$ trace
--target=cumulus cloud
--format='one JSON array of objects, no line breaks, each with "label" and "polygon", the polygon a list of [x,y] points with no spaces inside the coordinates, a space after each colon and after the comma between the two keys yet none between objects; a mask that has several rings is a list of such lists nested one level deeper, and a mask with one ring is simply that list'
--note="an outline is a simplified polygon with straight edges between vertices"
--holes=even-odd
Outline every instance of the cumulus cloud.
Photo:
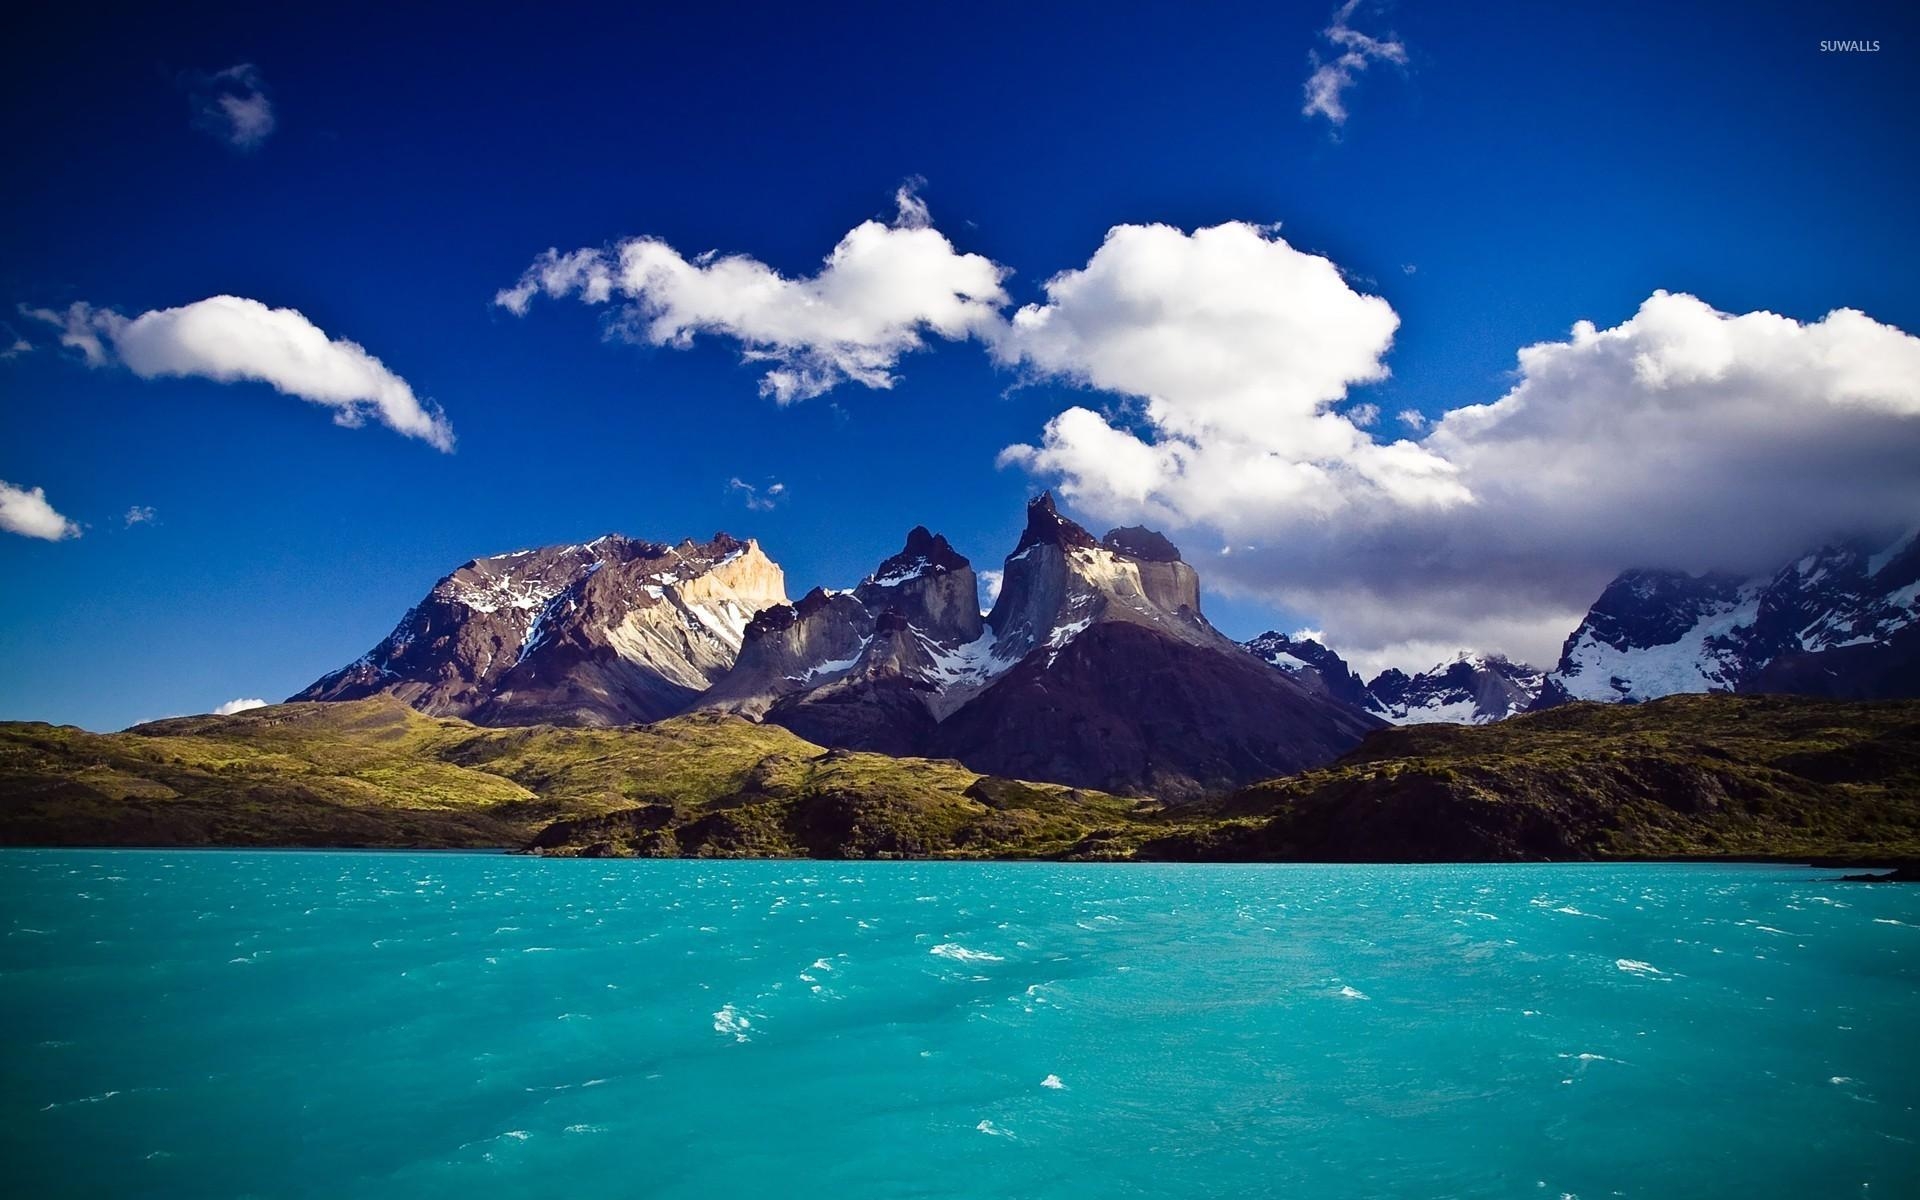
[{"label": "cumulus cloud", "polygon": [[149,311],[132,318],[79,301],[63,311],[23,308],[22,312],[61,328],[60,341],[97,367],[117,362],[144,379],[168,376],[205,378],[220,382],[264,382],[282,393],[332,408],[336,424],[356,428],[370,417],[406,436],[418,438],[443,451],[453,450],[453,429],[438,405],[418,398],[408,383],[354,341],[331,338],[294,308],[273,309],[256,300],[222,294],[176,308]]},{"label": "cumulus cloud", "polygon": [[727,484],[729,492],[740,495],[748,510],[769,511],[777,507],[786,493],[786,484],[777,481],[763,487],[750,484],[737,477],[732,477]]},{"label": "cumulus cloud", "polygon": [[[1850,309],[1807,324],[1769,313],[1723,314],[1693,296],[1657,292],[1615,328],[1580,322],[1567,339],[1522,349],[1513,388],[1496,402],[1446,412],[1420,440],[1381,441],[1362,427],[1378,412],[1347,402],[1349,390],[1381,379],[1397,318],[1383,300],[1355,292],[1328,261],[1291,249],[1275,231],[1233,224],[1186,234],[1163,227],[1120,227],[1084,267],[1047,282],[1047,303],[1022,309],[994,348],[1004,361],[1121,397],[1104,412],[1076,404],[1051,419],[1037,444],[1009,446],[1001,459],[1054,481],[1070,505],[1114,524],[1143,519],[1234,546],[1209,575],[1309,617],[1363,663],[1421,666],[1464,646],[1550,661],[1574,622],[1613,573],[1634,566],[1763,571],[1833,535],[1910,525],[1920,500],[1920,340]],[[1417,432],[1424,422],[1409,410],[1401,424]]]},{"label": "cumulus cloud", "polygon": [[260,698],[236,698],[220,705],[213,710],[214,715],[232,715],[249,710],[268,706],[268,702]]},{"label": "cumulus cloud", "polygon": [[41,487],[25,488],[0,480],[0,529],[23,536],[51,541],[80,537],[82,531],[79,526],[55,510],[47,500]]},{"label": "cumulus cloud", "polygon": [[195,128],[242,152],[256,150],[275,129],[275,113],[260,72],[251,63],[241,63],[215,72],[190,75],[187,80]]},{"label": "cumulus cloud", "polygon": [[608,335],[654,346],[687,348],[702,334],[737,341],[745,361],[767,364],[760,390],[783,404],[819,395],[843,382],[884,389],[896,382],[892,370],[902,356],[922,347],[928,335],[959,341],[992,328],[1005,301],[1002,268],[980,255],[960,253],[931,223],[927,207],[909,184],[898,191],[892,221],[866,220],[844,236],[813,275],[792,279],[748,255],[707,253],[690,258],[657,238],[637,237],[604,249],[547,250],[513,284],[497,293],[494,303],[520,316],[536,297],[576,296],[587,305],[621,301]]},{"label": "cumulus cloud", "polygon": [[1047,301],[1020,309],[993,345],[1001,362],[1131,399],[1129,412],[1107,415],[1076,405],[1049,421],[1040,444],[1010,446],[1001,461],[1062,478],[1067,499],[1091,511],[1127,511],[1162,522],[1212,525],[1241,541],[1242,512],[1279,510],[1327,514],[1365,497],[1415,506],[1449,506],[1468,499],[1449,464],[1408,441],[1379,444],[1355,421],[1377,419],[1377,408],[1367,404],[1343,414],[1333,409],[1354,385],[1382,380],[1398,317],[1384,299],[1355,292],[1331,261],[1291,247],[1275,228],[1231,223],[1187,233],[1164,225],[1115,227],[1085,267],[1057,275],[1044,285]]},{"label": "cumulus cloud", "polygon": [[1313,69],[1304,87],[1305,101],[1301,115],[1325,117],[1336,129],[1348,120],[1345,96],[1371,64],[1381,61],[1404,67],[1409,58],[1404,44],[1390,36],[1377,38],[1354,29],[1350,22],[1361,0],[1348,0],[1334,12],[1329,26],[1320,34],[1334,50],[1329,56],[1316,49],[1308,53]]},{"label": "cumulus cloud", "polygon": [[156,510],[152,506],[134,505],[129,508],[124,515],[124,525],[129,528],[141,524],[153,523],[157,518]]}]

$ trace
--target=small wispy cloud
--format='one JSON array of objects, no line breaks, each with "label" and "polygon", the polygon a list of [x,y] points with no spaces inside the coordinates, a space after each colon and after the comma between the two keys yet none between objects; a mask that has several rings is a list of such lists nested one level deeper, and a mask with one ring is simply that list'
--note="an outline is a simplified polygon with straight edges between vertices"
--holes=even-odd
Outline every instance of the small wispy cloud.
[{"label": "small wispy cloud", "polygon": [[1307,117],[1323,116],[1337,129],[1347,121],[1346,94],[1371,64],[1382,61],[1403,67],[1409,59],[1405,45],[1390,35],[1378,38],[1358,31],[1350,23],[1361,0],[1349,0],[1334,11],[1331,22],[1321,35],[1335,50],[1331,57],[1313,49],[1308,55],[1313,70],[1304,87],[1305,99],[1302,114]]},{"label": "small wispy cloud", "polygon": [[748,483],[736,476],[728,480],[728,491],[742,496],[746,508],[756,511],[768,511],[777,507],[786,494],[787,489],[784,483],[776,481],[762,487]]},{"label": "small wispy cloud", "polygon": [[16,332],[11,325],[0,321],[0,348],[0,361],[11,360],[34,350],[33,344]]},{"label": "small wispy cloud", "polygon": [[213,710],[214,715],[232,715],[249,710],[268,706],[268,702],[260,698],[235,698],[220,705]]},{"label": "small wispy cloud", "polygon": [[239,151],[250,152],[261,146],[276,127],[276,115],[259,70],[252,63],[241,63],[212,73],[196,72],[186,77],[195,128]]},{"label": "small wispy cloud", "polygon": [[1404,409],[1397,414],[1397,419],[1408,428],[1414,431],[1420,431],[1428,425],[1428,419],[1424,413],[1416,409]]},{"label": "small wispy cloud", "polygon": [[152,523],[157,519],[156,511],[152,506],[134,505],[129,508],[124,515],[124,525],[129,528],[138,525]]},{"label": "small wispy cloud", "polygon": [[22,536],[51,541],[81,537],[81,527],[55,510],[46,498],[44,490],[39,487],[26,488],[0,480],[0,529]]}]

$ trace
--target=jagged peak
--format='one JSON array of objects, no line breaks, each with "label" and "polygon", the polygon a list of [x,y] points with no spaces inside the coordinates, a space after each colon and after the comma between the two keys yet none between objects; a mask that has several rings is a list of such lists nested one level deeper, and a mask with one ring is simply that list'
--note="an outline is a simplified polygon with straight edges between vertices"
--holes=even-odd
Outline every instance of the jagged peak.
[{"label": "jagged peak", "polygon": [[1124,556],[1141,561],[1162,562],[1182,562],[1180,550],[1160,532],[1137,525],[1112,529],[1100,540],[1103,546]]},{"label": "jagged peak", "polygon": [[1071,520],[1059,514],[1050,491],[1044,491],[1028,504],[1026,525],[1013,553],[1017,554],[1036,545],[1052,545],[1064,548],[1073,546],[1091,548],[1097,547],[1099,543],[1087,530]]},{"label": "jagged peak", "polygon": [[926,574],[940,574],[970,567],[970,561],[955,550],[943,535],[933,533],[922,525],[917,525],[908,533],[902,550],[883,561],[864,583],[889,588]]}]

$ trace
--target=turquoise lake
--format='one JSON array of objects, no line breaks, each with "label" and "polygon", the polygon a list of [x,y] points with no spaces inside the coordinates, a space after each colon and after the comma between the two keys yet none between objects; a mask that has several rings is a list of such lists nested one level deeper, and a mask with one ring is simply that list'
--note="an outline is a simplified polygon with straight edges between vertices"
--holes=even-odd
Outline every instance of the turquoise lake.
[{"label": "turquoise lake", "polygon": [[1832,869],[1665,865],[1393,867],[590,861],[442,854],[12,851],[0,853],[0,1020],[7,1189],[11,1195],[322,1196],[1484,1197],[1893,1197],[1920,1193],[1920,887],[1841,884]]}]

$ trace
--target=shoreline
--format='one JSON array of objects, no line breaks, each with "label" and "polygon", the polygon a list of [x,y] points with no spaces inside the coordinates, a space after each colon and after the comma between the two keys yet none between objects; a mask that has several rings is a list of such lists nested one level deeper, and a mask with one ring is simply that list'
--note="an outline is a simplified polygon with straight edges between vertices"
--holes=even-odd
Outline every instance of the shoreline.
[{"label": "shoreline", "polygon": [[[1585,859],[1373,860],[1255,860],[1065,859],[1028,856],[1012,857],[950,856],[825,858],[802,856],[591,856],[530,853],[516,848],[208,845],[26,844],[0,846],[0,856],[15,852],[128,853],[211,853],[417,856],[421,855],[503,857],[559,861],[647,863],[684,862],[725,863],[776,862],[799,863],[1009,865],[1097,867],[1394,867],[1417,868],[1546,866],[1593,867],[1628,865],[1792,867],[1813,870],[1850,870],[1866,872],[1896,872],[1916,866],[1912,860],[1871,854],[1856,858],[1832,855],[1802,856],[1731,855],[1727,856],[1623,856]],[[1865,877],[1848,882],[1876,882]]]}]

